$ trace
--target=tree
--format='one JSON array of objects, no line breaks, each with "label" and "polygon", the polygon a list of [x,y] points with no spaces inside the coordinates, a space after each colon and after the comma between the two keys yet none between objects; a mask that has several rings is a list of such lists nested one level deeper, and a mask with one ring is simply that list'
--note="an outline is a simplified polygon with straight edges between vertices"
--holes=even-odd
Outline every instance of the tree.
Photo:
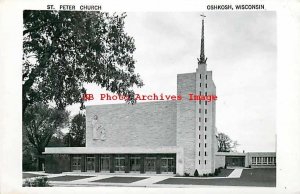
[{"label": "tree", "polygon": [[23,13],[24,24],[23,29],[23,114],[28,106],[36,102],[41,102],[45,103],[54,102],[58,109],[62,110],[68,105],[76,103],[81,103],[81,109],[85,107],[82,97],[86,92],[84,83],[95,83],[111,92],[131,97],[131,103],[134,94],[133,87],[141,87],[143,83],[139,75],[134,72],[135,68],[135,61],[133,58],[133,53],[135,49],[134,39],[127,34],[124,30],[124,21],[126,14],[117,15],[100,12],[41,11],[31,10],[25,10]]},{"label": "tree", "polygon": [[217,139],[218,141],[218,152],[232,152],[237,151],[235,150],[238,145],[237,141],[233,141],[229,136],[224,133],[218,133]]},{"label": "tree", "polygon": [[64,136],[65,144],[71,147],[84,147],[85,145],[85,141],[86,123],[86,118],[84,114],[80,114],[80,113],[76,115],[75,115],[73,119],[71,121],[71,125],[69,133],[68,133]]},{"label": "tree", "polygon": [[68,123],[69,113],[63,110],[60,110],[56,108],[51,108],[44,104],[40,103],[36,103],[29,106],[26,110],[25,115],[24,113],[23,127],[25,131],[26,136],[28,140],[35,149],[38,157],[38,168],[40,171],[42,167],[43,159],[39,156],[41,156],[52,137],[59,129],[65,127]]},{"label": "tree", "polygon": [[22,167],[23,171],[31,171],[36,170],[35,162],[34,162],[35,160],[36,150],[35,150],[30,142],[29,142],[25,132],[25,130],[24,129],[22,136],[23,141],[22,144]]}]

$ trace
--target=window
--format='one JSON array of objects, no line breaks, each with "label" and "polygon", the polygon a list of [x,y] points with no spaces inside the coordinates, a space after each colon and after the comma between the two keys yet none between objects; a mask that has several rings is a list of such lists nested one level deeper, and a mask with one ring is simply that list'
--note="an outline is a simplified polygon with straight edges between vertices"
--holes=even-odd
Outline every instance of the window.
[{"label": "window", "polygon": [[207,88],[207,84],[205,84],[205,88]]},{"label": "window", "polygon": [[199,126],[199,132],[201,130],[201,126]]},{"label": "window", "polygon": [[205,131],[207,131],[207,127],[205,125]]},{"label": "window", "polygon": [[207,156],[207,152],[205,152],[205,156]]},{"label": "window", "polygon": [[207,122],[207,118],[205,118],[205,122]]},{"label": "window", "polygon": [[207,77],[208,77],[206,74],[205,78],[207,81]]},{"label": "window", "polygon": [[205,114],[207,114],[207,109],[205,109]]},{"label": "window", "polygon": [[207,139],[207,135],[205,135],[205,139]]},{"label": "window", "polygon": [[268,157],[268,164],[274,164],[273,157]]},{"label": "window", "polygon": [[199,139],[201,139],[201,135],[199,135]]},{"label": "window", "polygon": [[201,95],[201,91],[200,90],[199,95]]},{"label": "window", "polygon": [[201,109],[199,109],[199,113],[201,113]]},{"label": "window", "polygon": [[205,92],[205,96],[207,96],[207,92]]},{"label": "window", "polygon": [[199,157],[201,153],[200,152],[199,150]]},{"label": "window", "polygon": [[201,88],[201,84],[200,82],[200,86]]},{"label": "window", "polygon": [[199,117],[199,122],[201,122],[201,117]]},{"label": "window", "polygon": [[261,157],[257,157],[257,164],[261,164],[262,161],[261,160],[262,158]]},{"label": "window", "polygon": [[263,157],[263,164],[267,164],[267,157]]},{"label": "window", "polygon": [[201,73],[200,75],[200,80],[201,78]]},{"label": "window", "polygon": [[201,100],[199,100],[199,104],[201,105]]},{"label": "window", "polygon": [[201,163],[199,159],[199,161],[199,166]]},{"label": "window", "polygon": [[205,161],[205,166],[206,164],[206,159]]},{"label": "window", "polygon": [[207,145],[205,142],[205,147],[206,149]]},{"label": "window", "polygon": [[205,105],[207,105],[207,101],[205,101]]},{"label": "window", "polygon": [[199,143],[199,147],[201,147],[201,143]]}]

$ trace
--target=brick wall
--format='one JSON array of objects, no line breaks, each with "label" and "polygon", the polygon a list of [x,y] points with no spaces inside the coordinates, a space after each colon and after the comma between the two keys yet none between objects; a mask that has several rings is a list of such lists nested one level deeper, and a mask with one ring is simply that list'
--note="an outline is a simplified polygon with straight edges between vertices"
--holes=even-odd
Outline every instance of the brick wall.
[{"label": "brick wall", "polygon": [[[168,146],[176,146],[176,101],[156,101],[154,102],[139,102],[135,105],[127,104],[114,104],[106,105],[88,106],[86,109],[87,120],[86,141],[86,147],[119,147],[124,146],[128,147],[133,146],[145,147]],[[93,133],[92,120],[94,115],[98,115],[98,122],[105,128],[105,140],[97,139],[93,139]]]},{"label": "brick wall", "polygon": [[177,74],[177,95],[182,95],[183,97],[182,101],[177,101],[177,146],[182,147],[184,151],[184,172],[192,174],[194,173],[195,165],[195,101],[188,100],[188,93],[195,93],[195,86],[196,82],[195,73],[188,73],[186,74]]}]

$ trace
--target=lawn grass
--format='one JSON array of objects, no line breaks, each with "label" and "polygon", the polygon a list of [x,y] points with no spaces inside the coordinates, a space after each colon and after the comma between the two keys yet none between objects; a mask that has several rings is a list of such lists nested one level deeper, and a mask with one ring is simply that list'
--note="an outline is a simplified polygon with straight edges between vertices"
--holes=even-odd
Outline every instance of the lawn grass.
[{"label": "lawn grass", "polygon": [[227,177],[232,173],[234,169],[221,169],[221,172],[216,176],[213,177]]},{"label": "lawn grass", "polygon": [[66,175],[68,176],[63,176],[48,178],[49,181],[72,181],[82,179],[93,177],[94,176],[72,176]]},{"label": "lawn grass", "polygon": [[235,178],[213,179],[200,179],[178,178],[171,178],[155,183],[156,184],[168,184],[189,185],[209,185],[230,186],[246,186],[267,187],[275,187],[276,185],[276,169],[274,168],[257,169],[244,169],[240,178]]},{"label": "lawn grass", "polygon": [[109,178],[108,178],[92,181],[93,182],[111,183],[130,183],[134,182],[148,178],[149,177],[111,177]]}]

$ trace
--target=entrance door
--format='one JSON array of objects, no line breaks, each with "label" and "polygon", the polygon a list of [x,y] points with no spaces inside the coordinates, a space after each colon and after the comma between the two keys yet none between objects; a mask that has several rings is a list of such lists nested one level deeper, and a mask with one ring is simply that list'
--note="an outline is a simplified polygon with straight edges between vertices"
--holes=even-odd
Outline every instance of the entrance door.
[{"label": "entrance door", "polygon": [[175,171],[175,162],[174,158],[161,158],[161,172],[164,173],[172,173],[172,175]]},{"label": "entrance door", "polygon": [[140,157],[130,157],[130,172],[140,172]]},{"label": "entrance door", "polygon": [[110,170],[110,157],[107,155],[101,155],[100,157],[99,164],[100,162],[99,168],[100,166],[100,172],[109,172]]},{"label": "entrance door", "polygon": [[80,172],[81,170],[81,156],[73,156],[72,159],[72,171],[76,172]]},{"label": "entrance door", "polygon": [[115,172],[120,172],[124,173],[125,171],[125,157],[123,156],[116,156],[114,162],[115,160]]},{"label": "entrance door", "polygon": [[145,160],[145,172],[148,173],[156,173],[156,157],[146,157]]},{"label": "entrance door", "polygon": [[87,156],[86,159],[86,171],[89,172],[95,172],[95,156]]}]

